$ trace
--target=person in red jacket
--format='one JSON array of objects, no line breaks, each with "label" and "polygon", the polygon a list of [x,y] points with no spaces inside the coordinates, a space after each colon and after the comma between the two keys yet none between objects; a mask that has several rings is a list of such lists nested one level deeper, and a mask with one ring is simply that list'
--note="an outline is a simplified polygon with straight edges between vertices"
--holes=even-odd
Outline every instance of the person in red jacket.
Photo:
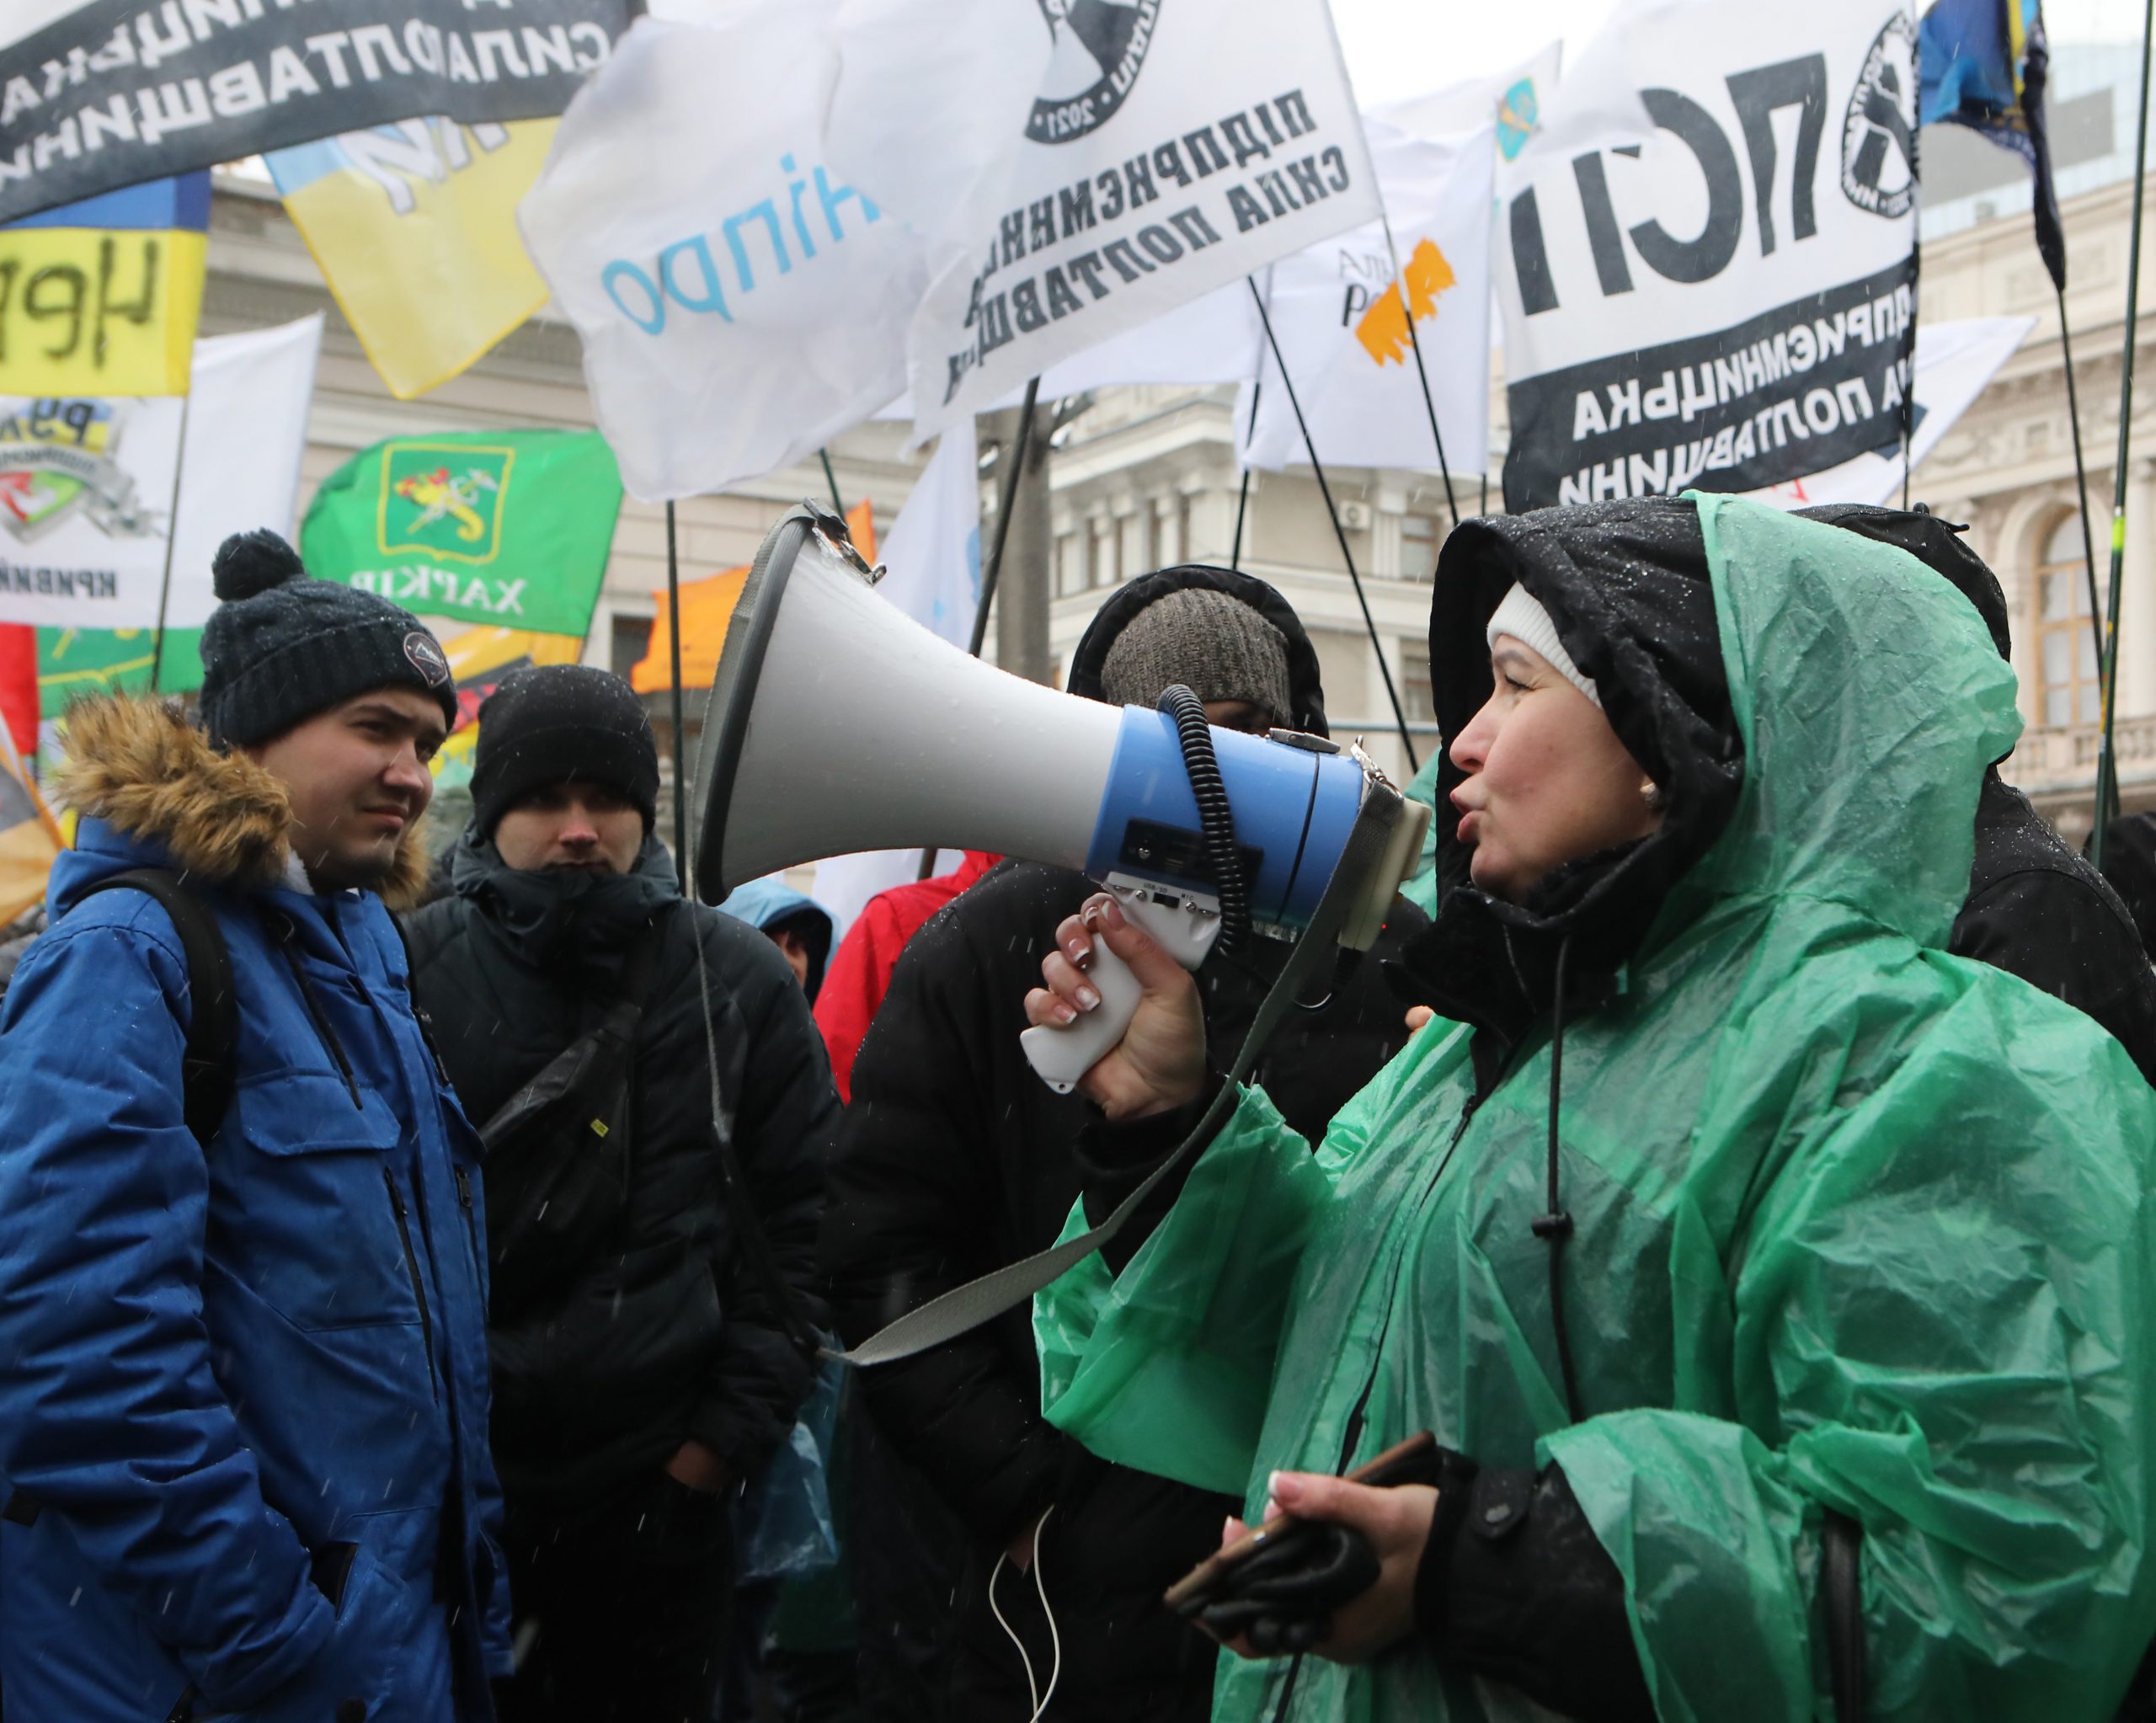
[{"label": "person in red jacket", "polygon": [[833,955],[815,1003],[814,1016],[827,1047],[832,1072],[841,1101],[851,1102],[851,1073],[856,1054],[889,988],[893,970],[907,942],[937,911],[984,875],[1001,857],[969,850],[956,871],[889,888],[870,899]]}]

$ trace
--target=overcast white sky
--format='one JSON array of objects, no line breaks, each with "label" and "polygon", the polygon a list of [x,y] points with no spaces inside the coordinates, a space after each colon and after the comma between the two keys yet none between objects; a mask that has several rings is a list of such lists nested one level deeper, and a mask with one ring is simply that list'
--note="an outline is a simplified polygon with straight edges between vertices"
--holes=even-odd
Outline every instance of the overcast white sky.
[{"label": "overcast white sky", "polygon": [[[1365,106],[1392,101],[1508,68],[1554,38],[1564,38],[1568,60],[1606,20],[1619,0],[1331,0],[1332,10],[1359,99]],[[2056,40],[2138,41],[2147,0],[2047,0],[2044,11],[2051,35]],[[0,0],[0,45],[82,4],[83,0]],[[1723,4],[1759,9],[1763,0],[1721,0]],[[1766,22],[1761,35],[1771,37],[1772,23]]]},{"label": "overcast white sky", "polygon": [[[1616,8],[1619,0],[1331,0],[1332,11],[1360,102],[1366,106],[1386,103],[1508,68],[1552,39],[1564,39],[1567,63]],[[2139,41],[2146,0],[2046,0],[2043,10],[2049,34],[2054,41]],[[1762,0],[1722,0],[1725,4],[1758,8]],[[1762,40],[1771,38],[1772,24],[1763,19]]]}]

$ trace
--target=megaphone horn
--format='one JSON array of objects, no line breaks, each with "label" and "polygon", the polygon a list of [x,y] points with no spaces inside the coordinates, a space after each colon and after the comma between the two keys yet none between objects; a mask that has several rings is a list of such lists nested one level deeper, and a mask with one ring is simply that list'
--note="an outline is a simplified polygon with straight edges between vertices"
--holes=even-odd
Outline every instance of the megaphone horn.
[{"label": "megaphone horn", "polygon": [[[1040,686],[990,666],[947,643],[875,594],[836,517],[807,504],[782,519],[760,547],[731,615],[707,703],[694,796],[694,879],[705,902],[718,903],[734,885],[777,869],[857,851],[933,845],[1006,854],[1084,872],[1193,968],[1219,931],[1220,898],[1176,720],[1166,712],[1110,706]],[[1261,739],[1218,728],[1209,731],[1245,878],[1249,914],[1258,932],[1292,936],[1308,923],[1338,861],[1368,787],[1383,776],[1361,752],[1284,731]],[[1104,1003],[1069,1028],[1025,1032],[1027,1054],[1054,1086],[1066,1090],[1119,1038],[1137,1004],[1137,986],[1110,952],[1098,947],[1092,972]],[[1429,810],[1409,802],[1340,937],[1342,944],[1366,950],[1420,846]]]}]

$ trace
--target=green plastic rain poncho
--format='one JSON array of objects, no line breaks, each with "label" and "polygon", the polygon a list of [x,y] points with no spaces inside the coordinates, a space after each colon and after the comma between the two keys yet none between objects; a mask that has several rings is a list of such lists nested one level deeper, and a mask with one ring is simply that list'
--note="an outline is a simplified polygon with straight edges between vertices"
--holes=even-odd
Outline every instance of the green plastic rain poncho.
[{"label": "green plastic rain poncho", "polygon": [[[1667,1720],[1831,1717],[1819,1570],[1822,1509],[1856,1520],[1872,1718],[2071,1720],[2106,1715],[2156,1624],[2149,1472],[2156,1311],[2147,1189],[2156,1102],[2119,1046],[2082,1016],[2009,977],[1940,951],[1969,874],[1978,778],[2017,734],[2012,680],[1964,601],[1903,553],[1741,501],[1694,498],[1742,768],[1726,817],[1671,887],[1598,1003],[1567,1016],[1561,1109],[1562,1203],[1577,1222],[1561,1265],[1583,1416],[1570,1422],[1551,1327],[1549,1247],[1529,1224],[1545,1212],[1550,1019],[1539,1014],[1478,1086],[1468,1027],[1433,1022],[1342,1112],[1315,1157],[1253,1090],[1199,1160],[1176,1205],[1116,1279],[1095,1256],[1040,1296],[1036,1314],[1050,1418],[1104,1456],[1262,1502],[1270,1470],[1342,1470],[1421,1428],[1486,1467],[1559,1466],[1622,1579],[1631,1635],[1658,1714]],[[1449,1666],[1414,1642],[1357,1668],[1305,1659],[1286,1715],[1307,1720],[1546,1717],[1515,1688]],[[1652,763],[1620,694],[1648,661],[1592,639],[1583,599],[1523,550],[1517,576],[1545,601],[1636,758]],[[1272,1718],[1288,1666],[1222,1659],[1215,1716]],[[1484,530],[1518,548],[1551,537],[1533,515]],[[1343,1440],[1364,1395],[1368,1424]]]}]

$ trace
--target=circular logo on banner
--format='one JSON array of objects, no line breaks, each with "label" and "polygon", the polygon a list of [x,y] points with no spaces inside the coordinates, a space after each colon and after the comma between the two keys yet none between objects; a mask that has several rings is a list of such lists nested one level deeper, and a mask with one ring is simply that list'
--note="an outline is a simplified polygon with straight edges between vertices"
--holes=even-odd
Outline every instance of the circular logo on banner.
[{"label": "circular logo on banner", "polygon": [[407,634],[403,643],[404,653],[417,669],[429,687],[439,687],[451,680],[451,669],[440,646],[428,632],[416,630]]},{"label": "circular logo on banner", "polygon": [[1061,143],[1084,136],[1110,120],[1130,93],[1146,56],[1163,0],[1038,0],[1049,27],[1053,46],[1049,64],[1027,126],[1027,136],[1037,143]]},{"label": "circular logo on banner", "polygon": [[1908,14],[1897,12],[1881,29],[1866,56],[1846,111],[1843,136],[1841,182],[1846,197],[1860,209],[1886,218],[1904,217],[1913,205],[1917,190],[1915,131],[1917,94],[1917,35]]}]

